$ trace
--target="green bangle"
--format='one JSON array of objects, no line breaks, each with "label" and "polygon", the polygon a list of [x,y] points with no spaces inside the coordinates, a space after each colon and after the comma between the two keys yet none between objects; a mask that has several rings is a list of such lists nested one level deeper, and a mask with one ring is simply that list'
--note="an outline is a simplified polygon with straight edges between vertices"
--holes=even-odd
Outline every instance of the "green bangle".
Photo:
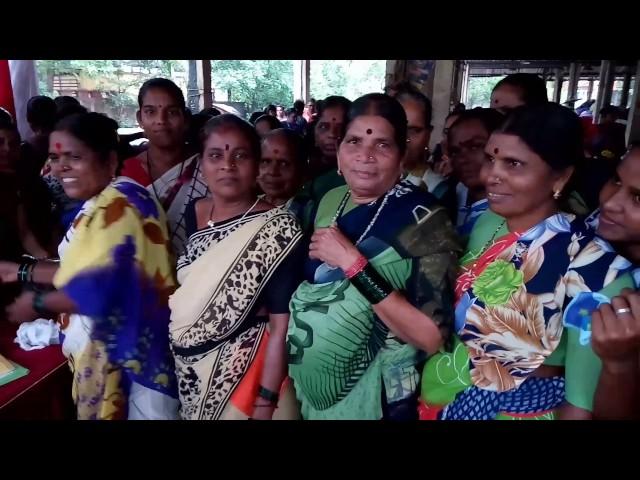
[{"label": "green bangle", "polygon": [[279,398],[279,394],[270,390],[267,389],[260,385],[258,393],[258,397],[263,399],[269,402],[273,405],[277,405]]},{"label": "green bangle", "polygon": [[373,305],[379,303],[392,293],[394,289],[389,284],[377,271],[371,264],[367,264],[367,266],[349,280],[355,288]]},{"label": "green bangle", "polygon": [[39,292],[34,295],[32,303],[32,307],[35,312],[39,315],[44,318],[51,318],[55,316],[52,312],[47,309],[45,305],[45,294]]},{"label": "green bangle", "polygon": [[19,283],[23,283],[23,284],[27,282],[27,270],[29,266],[29,264],[28,263],[24,263],[19,266],[19,267],[17,275],[17,279]]}]

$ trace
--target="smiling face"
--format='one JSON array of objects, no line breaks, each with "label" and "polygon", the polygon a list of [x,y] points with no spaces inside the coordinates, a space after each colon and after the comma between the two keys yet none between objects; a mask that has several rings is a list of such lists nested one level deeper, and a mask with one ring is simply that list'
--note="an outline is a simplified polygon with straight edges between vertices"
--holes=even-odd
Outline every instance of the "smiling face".
[{"label": "smiling face", "polygon": [[531,227],[546,218],[557,209],[556,201],[553,196],[555,191],[562,192],[573,171],[571,167],[562,172],[555,171],[538,155],[533,151],[518,136],[500,133],[493,133],[490,138],[483,153],[485,157],[484,165],[481,170],[481,180],[485,187],[490,208],[494,212],[504,217],[510,222],[519,226],[523,229]]},{"label": "smiling face", "polygon": [[98,194],[108,185],[115,174],[117,163],[117,154],[113,151],[107,159],[103,158],[84,143],[66,131],[55,131],[50,134],[49,157],[53,175],[59,178],[66,194],[72,199],[87,200]]},{"label": "smiling face", "polygon": [[609,242],[640,245],[640,146],[629,151],[623,158],[614,177],[609,180],[602,189],[600,195],[600,206],[601,212],[597,234]]},{"label": "smiling face", "polygon": [[338,165],[355,196],[374,199],[378,198],[390,189],[399,179],[401,172],[401,153],[395,139],[393,126],[383,117],[372,115],[362,115],[354,119],[349,125],[344,139],[340,145],[338,153]]}]

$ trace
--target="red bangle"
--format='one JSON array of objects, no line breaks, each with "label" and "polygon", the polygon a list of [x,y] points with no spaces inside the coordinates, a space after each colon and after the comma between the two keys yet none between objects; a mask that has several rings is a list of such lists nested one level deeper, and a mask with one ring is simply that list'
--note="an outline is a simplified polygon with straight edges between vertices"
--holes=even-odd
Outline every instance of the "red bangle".
[{"label": "red bangle", "polygon": [[359,273],[365,268],[368,263],[367,257],[360,255],[358,259],[345,271],[345,276],[349,279],[353,277]]}]

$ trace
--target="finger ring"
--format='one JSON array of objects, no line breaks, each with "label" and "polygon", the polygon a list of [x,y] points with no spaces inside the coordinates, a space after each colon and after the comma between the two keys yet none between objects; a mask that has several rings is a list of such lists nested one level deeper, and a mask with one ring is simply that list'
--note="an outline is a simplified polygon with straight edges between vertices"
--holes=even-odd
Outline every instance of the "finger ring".
[{"label": "finger ring", "polygon": [[630,313],[631,311],[631,309],[629,308],[623,308],[619,309],[616,309],[615,312],[617,314]]}]

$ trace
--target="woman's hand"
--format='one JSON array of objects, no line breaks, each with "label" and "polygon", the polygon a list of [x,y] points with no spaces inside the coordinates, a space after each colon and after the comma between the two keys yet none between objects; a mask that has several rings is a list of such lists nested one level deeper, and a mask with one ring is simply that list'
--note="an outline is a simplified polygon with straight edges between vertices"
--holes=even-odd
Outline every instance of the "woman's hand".
[{"label": "woman's hand", "polygon": [[322,228],[316,229],[311,239],[309,250],[309,257],[312,259],[317,259],[333,267],[338,267],[345,271],[352,266],[361,255],[357,248],[342,233],[337,227],[333,226],[326,228]]},{"label": "woman's hand", "polygon": [[0,283],[15,283],[18,281],[17,276],[19,268],[19,264],[12,262],[0,261]]},{"label": "woman's hand", "polygon": [[[609,368],[623,368],[627,365],[637,364],[640,350],[640,294],[629,289],[624,289],[620,296],[613,298],[612,304],[603,304],[592,316],[592,347],[595,352],[602,360],[605,366]],[[615,313],[621,309],[629,309],[629,312]]]},{"label": "woman's hand", "polygon": [[275,406],[271,404],[264,402],[266,403],[256,403],[253,414],[251,418],[255,420],[271,420],[275,410]]},{"label": "woman's hand", "polygon": [[25,292],[17,298],[13,304],[6,308],[6,312],[8,320],[13,323],[22,323],[32,321],[38,318],[38,314],[34,311],[32,306],[33,304],[34,292]]}]

